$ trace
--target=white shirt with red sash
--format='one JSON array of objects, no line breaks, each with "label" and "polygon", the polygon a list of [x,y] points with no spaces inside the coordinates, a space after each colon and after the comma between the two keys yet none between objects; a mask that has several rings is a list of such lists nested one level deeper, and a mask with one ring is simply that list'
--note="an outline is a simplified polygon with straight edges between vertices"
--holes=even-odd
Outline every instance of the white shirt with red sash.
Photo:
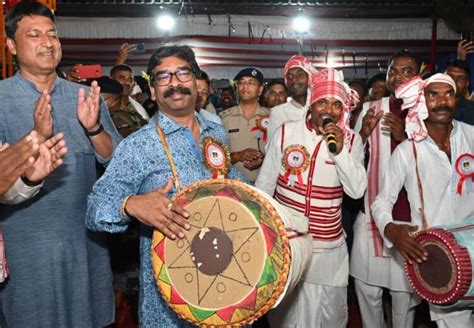
[{"label": "white shirt with red sash", "polygon": [[[333,286],[346,286],[348,277],[348,264],[347,249],[345,245],[345,236],[341,223],[341,206],[343,191],[353,198],[362,198],[367,185],[367,177],[363,164],[364,154],[360,135],[352,133],[350,140],[346,140],[343,148],[338,155],[334,155],[329,152],[324,138],[316,133],[307,119],[283,124],[276,132],[269,143],[266,156],[256,182],[256,186],[271,195],[290,210],[304,214],[309,220],[309,231],[313,238],[313,257],[303,280],[312,283]],[[309,165],[296,179],[294,185],[288,185],[288,179],[287,168],[282,163],[285,151],[290,146],[299,147],[303,146],[307,149]]]},{"label": "white shirt with red sash", "polygon": [[[403,269],[403,263],[401,255],[393,249],[389,249],[384,245],[383,240],[371,215],[370,208],[383,185],[383,178],[386,172],[391,155],[391,138],[389,134],[381,130],[380,122],[372,133],[367,141],[370,147],[370,157],[367,169],[368,179],[368,187],[364,199],[364,211],[360,212],[354,225],[354,239],[350,261],[350,275],[370,285],[384,287],[396,291],[413,292]],[[380,111],[386,113],[390,112],[388,96],[379,100],[365,103],[355,127],[356,132],[360,131],[362,124],[362,120],[369,108],[374,108],[376,113]]]}]

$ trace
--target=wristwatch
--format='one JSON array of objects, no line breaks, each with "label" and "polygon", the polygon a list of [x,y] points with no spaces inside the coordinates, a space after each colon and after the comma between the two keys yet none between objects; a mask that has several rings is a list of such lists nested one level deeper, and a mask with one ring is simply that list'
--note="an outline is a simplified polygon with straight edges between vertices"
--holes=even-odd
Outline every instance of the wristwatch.
[{"label": "wristwatch", "polygon": [[98,135],[99,134],[103,131],[104,131],[103,125],[101,124],[99,124],[99,126],[96,130],[92,131],[85,130],[87,131],[86,132],[89,137]]}]

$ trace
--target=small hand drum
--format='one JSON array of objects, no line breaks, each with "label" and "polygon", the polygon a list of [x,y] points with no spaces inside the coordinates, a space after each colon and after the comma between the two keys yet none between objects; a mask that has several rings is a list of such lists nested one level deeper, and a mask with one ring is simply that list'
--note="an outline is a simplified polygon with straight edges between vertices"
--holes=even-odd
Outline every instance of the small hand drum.
[{"label": "small hand drum", "polygon": [[405,270],[409,280],[414,289],[419,296],[431,303],[441,305],[459,305],[474,304],[474,287],[472,278],[473,272],[472,260],[474,255],[474,221],[472,224],[468,224],[436,227],[417,233],[415,240],[425,248],[428,253],[428,260],[420,264],[416,263],[410,264],[405,260]]},{"label": "small hand drum", "polygon": [[170,240],[158,231],[154,231],[152,245],[152,262],[156,281],[163,297],[174,311],[182,318],[194,324],[203,326],[240,325],[248,324],[264,314],[273,306],[283,292],[288,278],[290,263],[290,247],[284,225],[279,213],[259,191],[237,180],[204,180],[191,185],[177,194],[175,203],[186,209],[190,214],[189,223],[192,228],[185,232],[185,239]]}]

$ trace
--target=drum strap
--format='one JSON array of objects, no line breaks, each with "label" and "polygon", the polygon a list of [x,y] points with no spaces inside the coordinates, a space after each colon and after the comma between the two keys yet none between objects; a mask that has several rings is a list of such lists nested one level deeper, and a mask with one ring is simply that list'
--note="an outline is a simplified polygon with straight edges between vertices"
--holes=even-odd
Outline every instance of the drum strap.
[{"label": "drum strap", "polygon": [[414,158],[415,158],[416,171],[418,188],[420,196],[420,202],[421,206],[419,210],[422,218],[422,230],[425,230],[429,228],[427,220],[425,214],[424,205],[423,188],[419,172],[418,160],[416,147],[415,145],[415,141],[413,140],[412,142]]},{"label": "drum strap", "polygon": [[177,193],[180,189],[180,184],[177,171],[168,144],[164,133],[160,126],[157,123],[156,128],[157,132],[159,136],[164,149],[168,159],[173,177],[174,177],[174,183],[176,191]]}]

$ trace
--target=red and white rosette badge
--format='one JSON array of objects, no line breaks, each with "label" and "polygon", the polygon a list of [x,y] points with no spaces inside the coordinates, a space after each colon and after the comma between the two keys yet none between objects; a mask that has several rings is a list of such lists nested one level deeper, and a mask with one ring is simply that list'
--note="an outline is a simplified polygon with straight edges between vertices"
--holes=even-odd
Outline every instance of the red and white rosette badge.
[{"label": "red and white rosette badge", "polygon": [[255,138],[257,139],[261,139],[265,142],[267,142],[267,133],[269,122],[269,116],[257,116],[256,121],[256,126],[250,130],[255,133]]},{"label": "red and white rosette badge", "polygon": [[226,178],[229,169],[230,163],[230,154],[228,148],[223,144],[211,137],[205,137],[203,140],[203,151],[204,163],[206,167],[212,171],[212,179],[221,179]]},{"label": "red and white rosette badge", "polygon": [[470,193],[473,189],[474,177],[474,154],[470,153],[464,153],[458,157],[456,161],[455,166],[456,171],[460,178],[457,185],[457,194],[462,195],[464,189],[466,193]]},{"label": "red and white rosette badge", "polygon": [[302,173],[308,168],[309,164],[309,159],[310,155],[304,146],[300,145],[289,145],[284,151],[282,160],[282,164],[286,171],[284,177],[288,180],[287,185],[289,186],[293,186],[297,180],[299,184],[303,183],[302,177]]}]

